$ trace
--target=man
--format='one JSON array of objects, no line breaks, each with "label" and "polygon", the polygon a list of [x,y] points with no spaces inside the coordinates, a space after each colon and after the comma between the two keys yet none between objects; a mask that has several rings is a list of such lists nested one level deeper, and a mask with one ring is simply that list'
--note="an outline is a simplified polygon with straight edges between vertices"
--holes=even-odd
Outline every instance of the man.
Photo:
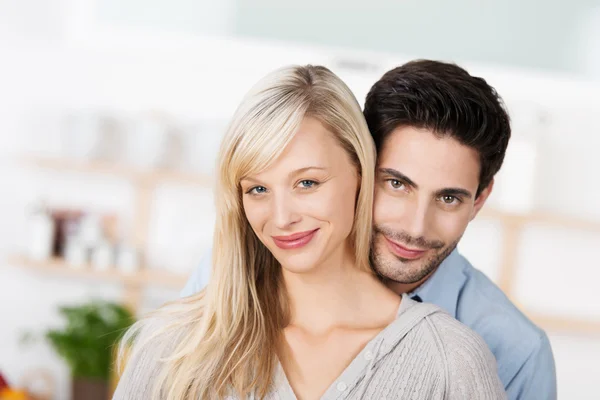
[{"label": "man", "polygon": [[[477,215],[492,191],[494,176],[501,167],[511,132],[509,118],[500,97],[483,79],[472,76],[457,65],[419,59],[387,72],[371,89],[366,99],[364,114],[378,151],[374,212],[374,235],[371,256],[374,269],[397,294],[408,293],[417,300],[436,304],[483,337],[497,360],[498,372],[510,400],[556,399],[555,367],[551,347],[546,334],[525,317],[500,290],[497,286],[459,254],[456,248],[469,222]],[[189,295],[199,290],[207,281],[206,273],[210,268],[209,255],[191,278],[181,295]]]}]

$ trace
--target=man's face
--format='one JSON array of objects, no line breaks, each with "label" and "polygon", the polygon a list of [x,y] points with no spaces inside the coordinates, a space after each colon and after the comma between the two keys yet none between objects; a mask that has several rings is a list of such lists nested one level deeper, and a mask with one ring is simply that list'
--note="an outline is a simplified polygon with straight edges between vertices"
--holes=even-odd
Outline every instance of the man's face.
[{"label": "man's face", "polygon": [[374,210],[374,238],[372,252],[374,267],[379,274],[388,279],[391,287],[400,291],[411,290],[427,278],[454,249],[462,236],[468,224],[475,216],[491,192],[491,184],[475,199],[479,183],[480,163],[477,151],[461,144],[455,138],[435,136],[431,131],[407,127],[399,127],[388,136],[379,153],[377,163]]}]

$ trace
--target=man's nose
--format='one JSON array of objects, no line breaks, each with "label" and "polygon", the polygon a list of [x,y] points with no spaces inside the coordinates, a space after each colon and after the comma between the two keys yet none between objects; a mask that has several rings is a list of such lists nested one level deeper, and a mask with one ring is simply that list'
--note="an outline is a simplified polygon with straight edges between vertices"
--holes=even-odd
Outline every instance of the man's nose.
[{"label": "man's nose", "polygon": [[430,213],[430,206],[429,202],[423,200],[415,199],[412,203],[404,219],[406,224],[403,229],[413,238],[428,236],[426,234],[427,221]]}]

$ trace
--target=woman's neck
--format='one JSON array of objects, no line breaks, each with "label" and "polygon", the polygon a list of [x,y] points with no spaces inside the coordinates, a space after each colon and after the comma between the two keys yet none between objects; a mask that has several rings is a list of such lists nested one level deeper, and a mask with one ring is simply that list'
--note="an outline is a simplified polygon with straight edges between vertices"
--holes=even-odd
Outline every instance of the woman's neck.
[{"label": "woman's neck", "polygon": [[370,272],[360,271],[356,265],[353,252],[346,251],[332,257],[309,273],[298,274],[283,270],[283,279],[289,299],[291,315],[290,325],[294,325],[315,333],[323,333],[340,326],[351,326],[359,324],[369,315],[370,302],[374,300],[373,293],[383,293],[384,285]]}]

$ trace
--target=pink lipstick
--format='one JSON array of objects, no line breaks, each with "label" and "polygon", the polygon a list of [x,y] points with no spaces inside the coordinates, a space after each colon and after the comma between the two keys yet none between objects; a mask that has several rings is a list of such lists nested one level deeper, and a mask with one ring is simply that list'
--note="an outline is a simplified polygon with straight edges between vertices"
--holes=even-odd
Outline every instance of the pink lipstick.
[{"label": "pink lipstick", "polygon": [[309,243],[315,235],[319,228],[313,230],[296,233],[291,235],[283,236],[272,236],[275,243],[279,248],[286,250],[293,249],[297,249],[303,247]]}]

